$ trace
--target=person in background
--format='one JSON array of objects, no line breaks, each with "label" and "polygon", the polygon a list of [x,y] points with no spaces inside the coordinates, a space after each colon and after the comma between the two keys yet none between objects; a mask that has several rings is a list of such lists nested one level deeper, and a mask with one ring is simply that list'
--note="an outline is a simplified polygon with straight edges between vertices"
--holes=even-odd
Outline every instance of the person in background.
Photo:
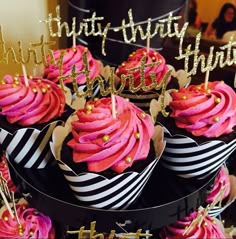
[{"label": "person in background", "polygon": [[225,3],[222,7],[220,11],[219,15],[214,21],[212,24],[209,24],[205,32],[204,36],[207,37],[212,37],[218,39],[222,39],[223,35],[227,32],[236,30],[236,9],[234,5],[230,3]]},{"label": "person in background", "polygon": [[195,28],[200,29],[201,27],[201,20],[198,14],[197,9],[197,1],[195,0],[189,0],[188,17],[189,26],[191,26]]}]

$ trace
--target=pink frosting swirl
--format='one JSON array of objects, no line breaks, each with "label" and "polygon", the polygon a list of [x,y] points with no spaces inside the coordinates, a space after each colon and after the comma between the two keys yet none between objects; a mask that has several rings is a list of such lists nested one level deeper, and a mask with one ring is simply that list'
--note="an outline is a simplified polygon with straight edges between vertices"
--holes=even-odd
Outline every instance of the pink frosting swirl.
[{"label": "pink frosting swirl", "polygon": [[[168,70],[165,59],[163,56],[156,51],[152,49],[151,48],[147,54],[147,52],[146,48],[141,48],[129,55],[128,59],[119,66],[118,67],[116,73],[118,77],[121,77],[122,73],[124,75],[132,74],[134,78],[134,84],[136,88],[140,83],[140,70],[130,71],[128,70],[136,67],[140,67],[142,58],[146,55],[146,60],[145,64],[149,64],[154,62],[158,62],[160,63],[156,66],[149,66],[145,67],[145,82],[146,86],[148,86],[152,83],[152,79],[151,78],[150,73],[154,73],[156,78],[157,83],[160,84],[164,76]],[[127,81],[127,85],[128,87],[128,83]]]},{"label": "pink frosting swirl", "polygon": [[[223,166],[222,166],[216,178],[212,189],[206,200],[207,203],[212,203],[219,194],[222,189],[224,189],[222,196],[222,200],[228,196],[230,192],[230,182],[229,175],[227,172],[226,168]],[[220,199],[219,200],[220,202]]]},{"label": "pink frosting swirl", "polygon": [[196,136],[204,136],[210,138],[218,137],[224,134],[227,134],[233,131],[233,128],[236,124],[236,95],[232,88],[223,82],[216,81],[214,82],[208,82],[208,91],[204,90],[204,84],[196,85],[191,85],[186,88],[182,88],[178,91],[172,93],[173,101],[169,103],[172,111],[170,116],[174,118],[176,123],[177,127],[185,129],[191,133]]},{"label": "pink frosting swirl", "polygon": [[0,104],[1,110],[0,115],[6,116],[7,121],[12,124],[15,123],[22,126],[29,126],[35,124],[39,124],[48,122],[61,116],[64,111],[65,103],[65,97],[63,91],[54,83],[48,80],[38,77],[32,78],[28,80],[29,86],[27,87],[24,82],[23,76],[15,77],[10,75],[6,75],[3,79],[0,84]]},{"label": "pink frosting swirl", "polygon": [[55,238],[55,232],[50,218],[47,216],[39,212],[33,208],[26,208],[26,204],[17,204],[16,209],[20,224],[18,224],[17,220],[11,217],[8,210],[4,211],[0,220],[0,238],[19,239],[24,239],[29,238],[40,239],[44,238],[53,239]]},{"label": "pink frosting swirl", "polygon": [[149,152],[149,148],[150,140],[154,133],[154,126],[149,115],[146,114],[132,103],[119,96],[115,96],[116,114],[116,119],[112,115],[111,98],[103,98],[96,101],[90,101],[86,103],[85,108],[77,111],[78,120],[72,123],[72,129],[73,139],[69,141],[68,145],[73,148],[73,159],[75,163],[83,162],[87,162],[88,170],[92,172],[99,172],[110,168],[118,173],[122,172],[133,164],[137,160],[144,160],[147,156]]},{"label": "pink frosting swirl", "polygon": [[163,228],[160,233],[160,235],[161,239],[178,239],[176,238],[183,239],[191,238],[198,239],[196,238],[203,239],[214,238],[218,238],[222,239],[226,237],[222,231],[222,230],[216,222],[215,220],[208,216],[204,217],[204,218],[198,227],[198,223],[187,233],[186,229],[191,223],[198,215],[198,212],[193,212],[188,216],[183,219],[176,222]]},{"label": "pink frosting swirl", "polygon": [[[52,51],[53,59],[52,58],[50,54],[46,56],[46,60],[49,64],[49,65],[45,67],[44,74],[46,78],[55,82],[59,82],[59,66],[55,64],[54,65],[53,58],[54,59],[56,63],[59,61],[62,52],[65,51],[65,54],[63,58],[62,67],[62,76],[71,75],[71,72],[74,65],[76,73],[83,71],[85,67],[84,66],[82,56],[83,52],[87,51],[87,59],[89,71],[89,75],[90,79],[94,79],[100,72],[100,65],[98,61],[92,57],[92,55],[88,49],[80,45],[75,46],[77,47],[68,48],[64,50],[56,50]],[[78,85],[79,84],[84,84],[86,83],[86,79],[84,74],[81,74],[76,77]],[[71,83],[72,79],[69,77],[62,81],[66,84],[67,83]]]},{"label": "pink frosting swirl", "polygon": [[17,190],[15,185],[11,178],[9,169],[5,153],[4,151],[3,153],[0,160],[0,170],[1,176],[5,179],[10,192],[16,192],[16,190]]}]

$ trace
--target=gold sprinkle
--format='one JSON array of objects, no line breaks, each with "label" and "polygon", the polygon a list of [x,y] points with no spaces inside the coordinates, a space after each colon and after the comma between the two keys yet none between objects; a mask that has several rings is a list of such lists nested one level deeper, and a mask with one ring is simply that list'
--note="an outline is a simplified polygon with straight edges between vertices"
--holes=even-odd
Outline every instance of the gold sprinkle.
[{"label": "gold sprinkle", "polygon": [[6,216],[5,215],[3,219],[5,220],[3,221],[8,221],[9,218]]},{"label": "gold sprinkle", "polygon": [[21,83],[18,81],[13,82],[17,85],[19,85]]},{"label": "gold sprinkle", "polygon": [[210,94],[211,92],[210,88],[209,90],[208,88],[206,91],[207,94]]},{"label": "gold sprinkle", "polygon": [[23,231],[21,230],[19,230],[19,235],[22,236],[23,236]]},{"label": "gold sprinkle", "polygon": [[121,65],[124,67],[125,65],[124,61]]},{"label": "gold sprinkle", "polygon": [[125,158],[126,163],[130,163],[132,161],[132,157],[128,156]]},{"label": "gold sprinkle", "polygon": [[33,79],[33,76],[29,75],[28,77],[29,79]]},{"label": "gold sprinkle", "polygon": [[13,88],[17,87],[17,84],[13,83],[12,86]]},{"label": "gold sprinkle", "polygon": [[49,90],[50,88],[52,87],[48,84],[46,85]]},{"label": "gold sprinkle", "polygon": [[7,83],[3,80],[1,80],[0,83],[2,85],[6,84]]},{"label": "gold sprinkle", "polygon": [[100,99],[96,97],[95,99],[94,97],[94,100],[95,102],[99,100]]},{"label": "gold sprinkle", "polygon": [[146,115],[143,111],[140,115],[140,117],[144,119],[146,116]]},{"label": "gold sprinkle", "polygon": [[29,235],[32,236],[33,236],[34,232],[33,230],[30,230]]},{"label": "gold sprinkle", "polygon": [[35,215],[38,215],[39,213],[36,209],[34,212]]},{"label": "gold sprinkle", "polygon": [[201,86],[197,86],[196,88],[197,90],[201,90]]},{"label": "gold sprinkle", "polygon": [[162,62],[161,58],[158,62],[161,64]]},{"label": "gold sprinkle", "polygon": [[207,226],[208,225],[207,222],[204,222],[204,226]]},{"label": "gold sprinkle", "polygon": [[216,222],[213,218],[212,223],[215,224],[216,224]]},{"label": "gold sprinkle", "polygon": [[39,79],[36,81],[39,83],[43,82]]},{"label": "gold sprinkle", "polygon": [[19,223],[18,227],[21,231],[22,229],[22,225],[20,224]]},{"label": "gold sprinkle", "polygon": [[18,76],[15,76],[14,79],[14,81],[18,81]]},{"label": "gold sprinkle", "polygon": [[93,112],[91,110],[87,110],[86,113],[87,114],[91,114]]},{"label": "gold sprinkle", "polygon": [[73,47],[72,50],[75,54],[77,52],[77,48],[75,47]]},{"label": "gold sprinkle", "polygon": [[183,101],[184,100],[187,99],[187,96],[182,96]]},{"label": "gold sprinkle", "polygon": [[147,54],[147,52],[145,51],[143,51],[143,55],[146,56]]},{"label": "gold sprinkle", "polygon": [[217,97],[215,99],[215,103],[217,103],[217,104],[221,102],[221,98]]},{"label": "gold sprinkle", "polygon": [[32,88],[33,93],[37,93],[37,88]]},{"label": "gold sprinkle", "polygon": [[133,54],[130,54],[129,57],[133,57]]},{"label": "gold sprinkle", "polygon": [[220,120],[220,118],[219,117],[215,117],[213,120],[215,121],[213,122],[219,122]]},{"label": "gold sprinkle", "polygon": [[86,109],[87,107],[87,110],[91,111],[93,109],[93,105],[92,104],[88,104],[90,105],[87,105]]},{"label": "gold sprinkle", "polygon": [[110,139],[109,135],[104,135],[102,138],[104,142],[106,142]]},{"label": "gold sprinkle", "polygon": [[152,60],[155,61],[157,59],[154,57],[152,57]]},{"label": "gold sprinkle", "polygon": [[138,139],[140,139],[140,133],[138,132],[135,133],[135,138]]},{"label": "gold sprinkle", "polygon": [[46,88],[41,88],[42,93],[44,94],[48,91],[47,90]]}]

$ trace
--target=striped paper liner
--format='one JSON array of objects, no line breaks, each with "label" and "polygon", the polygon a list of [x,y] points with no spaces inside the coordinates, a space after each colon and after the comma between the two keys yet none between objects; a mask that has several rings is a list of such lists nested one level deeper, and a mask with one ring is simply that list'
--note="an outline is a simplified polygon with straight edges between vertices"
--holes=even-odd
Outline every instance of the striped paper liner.
[{"label": "striped paper liner", "polygon": [[228,143],[218,140],[214,140],[208,141],[199,145],[192,139],[186,136],[182,135],[171,135],[167,129],[164,127],[164,139],[166,142],[166,146],[163,153],[161,161],[162,165],[172,171],[177,175],[181,177],[188,178],[193,178],[200,179],[204,178],[208,176],[212,173],[216,171],[223,165],[230,155],[236,148],[236,138]]},{"label": "striped paper liner", "polygon": [[150,176],[158,161],[158,159],[154,159],[141,173],[133,172],[127,172],[117,175],[111,179],[108,179],[105,177],[95,173],[90,173],[88,172],[77,174],[69,167],[63,162],[57,159],[60,169],[62,170],[65,177],[76,198],[82,202],[86,202],[86,205],[96,208],[105,209],[124,209],[131,205],[139,196],[143,188],[147,182]]},{"label": "striped paper liner", "polygon": [[37,129],[31,128],[23,128],[16,131],[12,134],[3,129],[0,129],[0,143],[10,157],[11,160],[25,168],[35,168],[39,169],[44,168],[48,165],[54,161],[50,148],[49,143],[53,131],[56,126],[63,124],[63,121],[54,121],[44,127],[41,131]]}]

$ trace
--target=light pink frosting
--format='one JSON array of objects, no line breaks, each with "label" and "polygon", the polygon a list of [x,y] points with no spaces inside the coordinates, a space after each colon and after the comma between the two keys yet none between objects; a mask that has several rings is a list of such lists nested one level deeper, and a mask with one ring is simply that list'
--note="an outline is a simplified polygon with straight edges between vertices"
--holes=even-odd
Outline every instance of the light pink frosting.
[{"label": "light pink frosting", "polygon": [[90,101],[86,103],[85,108],[77,111],[78,120],[72,123],[72,129],[73,139],[69,141],[69,146],[73,148],[73,159],[75,163],[83,162],[87,162],[88,170],[92,172],[99,172],[110,168],[118,173],[122,172],[133,164],[137,160],[145,160],[149,152],[149,148],[150,140],[154,133],[154,126],[149,115],[145,114],[142,110],[138,108],[132,103],[119,96],[115,96],[116,118],[114,119],[112,115],[112,111],[111,98],[103,98],[96,101]]},{"label": "light pink frosting", "polygon": [[154,62],[158,62],[160,63],[156,66],[149,66],[145,67],[145,83],[148,87],[152,82],[150,75],[150,73],[154,73],[156,78],[157,83],[160,84],[164,76],[168,70],[165,59],[161,54],[156,51],[152,49],[151,48],[147,54],[147,48],[141,48],[130,54],[127,60],[120,65],[118,67],[116,73],[119,78],[123,73],[123,75],[132,74],[134,78],[134,84],[136,88],[140,83],[140,70],[133,71],[129,72],[128,70],[136,67],[140,67],[142,58],[146,55],[146,60],[145,64],[149,64]]},{"label": "light pink frosting", "polygon": [[222,196],[222,200],[228,196],[230,192],[230,185],[229,174],[227,172],[225,167],[223,166],[222,166],[216,178],[212,189],[206,200],[207,203],[212,203],[215,199],[221,190],[224,188],[224,192]]},{"label": "light pink frosting", "polygon": [[11,217],[8,210],[4,211],[0,220],[0,238],[19,239],[29,239],[27,238],[41,239],[45,238],[50,239],[55,239],[55,232],[52,226],[51,219],[47,216],[39,212],[33,208],[26,208],[26,204],[17,204],[16,207],[17,214],[20,222],[20,226],[16,219]]},{"label": "light pink frosting", "polygon": [[210,138],[218,137],[225,134],[232,132],[233,128],[236,124],[236,95],[232,88],[223,82],[216,81],[214,82],[209,82],[207,92],[204,88],[204,84],[196,85],[191,85],[186,88],[182,88],[178,91],[172,93],[173,101],[169,103],[172,111],[170,116],[174,118],[176,123],[177,127],[185,129],[191,133],[196,136],[204,136]]},{"label": "light pink frosting", "polygon": [[186,234],[186,229],[197,216],[198,214],[197,212],[193,212],[182,220],[180,220],[172,224],[165,227],[161,230],[160,235],[161,239],[178,239],[176,238],[183,239],[191,238],[194,239],[207,239],[214,238],[214,239],[218,238],[222,239],[226,238],[222,230],[216,222],[211,217],[207,216],[203,219],[202,223],[198,226],[198,224],[191,230],[187,233]]},{"label": "light pink frosting", "polygon": [[[100,65],[98,61],[92,57],[92,55],[90,51],[86,48],[80,45],[78,45],[75,47],[64,49],[55,50],[52,52],[55,62],[57,63],[60,58],[62,51],[65,51],[65,56],[64,54],[62,65],[63,65],[62,70],[62,76],[71,75],[72,70],[74,64],[76,73],[83,71],[85,69],[82,57],[82,53],[87,52],[87,59],[89,71],[89,77],[91,80],[95,78],[100,72]],[[59,73],[59,66],[54,64],[51,58],[52,58],[50,54],[46,56],[46,60],[49,64],[49,65],[45,67],[44,74],[46,78],[55,82],[58,82],[60,74]],[[78,85],[79,84],[85,84],[86,82],[85,74],[81,74],[76,77]],[[69,77],[62,81],[66,84],[67,83],[71,83],[72,79]]]},{"label": "light pink frosting", "polygon": [[0,84],[0,106],[1,110],[0,115],[6,116],[7,121],[12,124],[16,123],[23,126],[29,126],[35,124],[39,124],[44,123],[57,118],[62,115],[64,111],[65,103],[65,97],[63,91],[54,83],[48,80],[41,78],[36,77],[28,80],[29,86],[27,87],[24,82],[23,76],[15,77],[6,74]]}]

